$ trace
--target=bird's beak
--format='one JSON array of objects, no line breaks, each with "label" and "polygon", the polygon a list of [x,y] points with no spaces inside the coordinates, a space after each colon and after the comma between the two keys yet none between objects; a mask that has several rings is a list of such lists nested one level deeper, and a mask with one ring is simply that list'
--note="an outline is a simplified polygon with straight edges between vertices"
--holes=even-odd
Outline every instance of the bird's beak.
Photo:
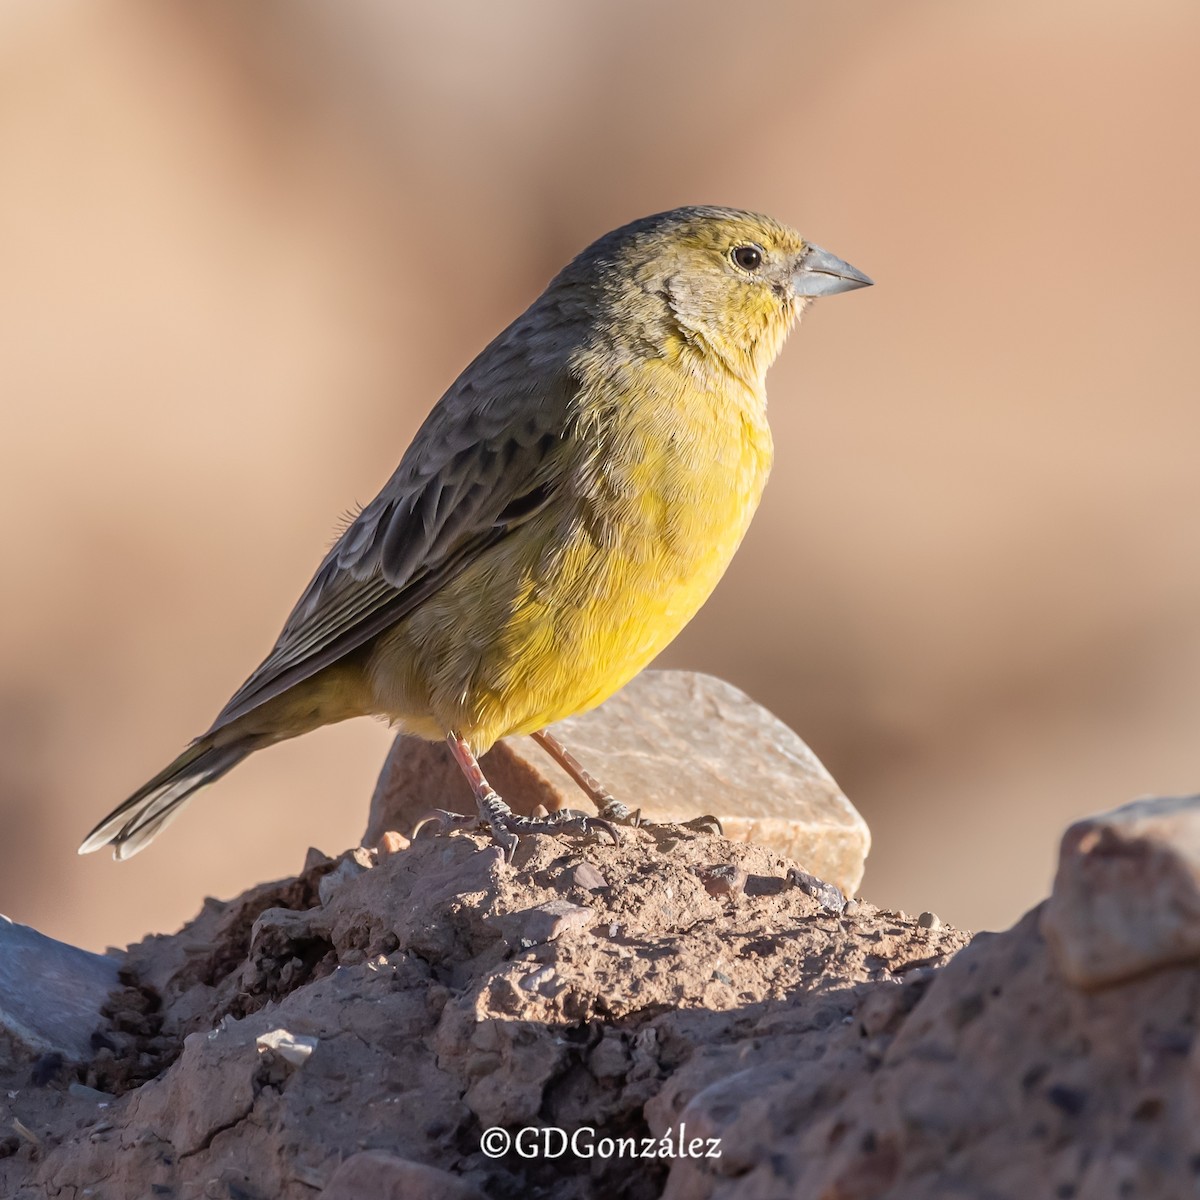
[{"label": "bird's beak", "polygon": [[849,264],[811,243],[798,260],[791,277],[794,295],[806,297],[824,296],[872,285],[873,280]]}]

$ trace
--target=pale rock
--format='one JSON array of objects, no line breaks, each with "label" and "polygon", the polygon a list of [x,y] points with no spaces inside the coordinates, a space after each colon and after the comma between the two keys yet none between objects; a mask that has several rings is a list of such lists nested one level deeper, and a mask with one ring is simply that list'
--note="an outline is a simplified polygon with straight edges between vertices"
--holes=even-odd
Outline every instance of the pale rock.
[{"label": "pale rock", "polygon": [[592,909],[556,899],[522,910],[504,915],[497,920],[509,944],[527,947],[552,941],[572,930],[584,930],[594,922],[595,915]]},{"label": "pale rock", "polygon": [[256,1045],[260,1053],[271,1051],[275,1053],[292,1066],[301,1066],[307,1061],[319,1044],[319,1038],[311,1035],[297,1035],[285,1029],[278,1028],[259,1035],[256,1039]]},{"label": "pale rock", "polygon": [[[710,813],[720,819],[727,838],[767,845],[849,896],[859,887],[870,842],[867,825],[807,745],[792,730],[733,686],[710,676],[680,671],[645,671],[599,708],[551,726],[551,731],[614,796],[652,822],[685,822]],[[445,746],[400,734],[390,751],[374,794],[364,845],[375,845],[388,829],[410,836],[418,820],[434,808],[470,813],[476,808],[469,788]],[[481,761],[489,781],[516,811],[529,816],[539,803],[551,811],[564,807],[593,811],[587,796],[530,738],[511,738],[497,744]]]},{"label": "pale rock", "polygon": [[95,954],[49,937],[0,915],[0,1026],[33,1050],[55,1052],[78,1062],[92,1058],[91,1034],[102,1024],[101,1009],[111,991],[119,986],[120,958]]},{"label": "pale rock", "polygon": [[1054,889],[1041,914],[1041,928],[1060,970],[1069,981],[1084,988],[1111,984],[1169,964],[1200,958],[1200,796],[1145,798],[1072,824],[1063,835]]},{"label": "pale rock", "polygon": [[378,841],[378,853],[382,858],[407,848],[410,843],[409,839],[393,830],[388,830],[383,833]]}]

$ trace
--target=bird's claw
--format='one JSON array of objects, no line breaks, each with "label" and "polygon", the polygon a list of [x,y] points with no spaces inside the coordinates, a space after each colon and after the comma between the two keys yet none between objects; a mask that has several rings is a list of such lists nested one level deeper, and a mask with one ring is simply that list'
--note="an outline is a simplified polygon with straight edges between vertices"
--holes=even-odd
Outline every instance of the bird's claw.
[{"label": "bird's claw", "polygon": [[685,829],[693,832],[710,833],[723,837],[723,828],[718,818],[712,815],[705,815],[682,822],[655,822],[643,818],[640,809],[632,809],[610,796],[600,808],[600,816],[607,821],[636,828],[659,829]]},{"label": "bird's claw", "polygon": [[465,814],[439,809],[432,809],[423,814],[415,823],[412,830],[411,839],[415,841],[423,827],[430,824],[437,824],[437,833],[445,833],[455,829],[475,827],[481,820],[478,814]]},{"label": "bird's claw", "polygon": [[725,830],[721,828],[721,823],[713,816],[692,817],[690,821],[648,821],[642,815],[642,809],[633,809],[617,800],[609,800],[600,808],[600,815],[604,820],[638,829],[690,829],[692,833],[714,833],[719,836],[725,836]]},{"label": "bird's claw", "polygon": [[599,807],[600,818],[608,822],[635,828],[642,824],[641,809],[631,809],[623,803],[608,795]]},{"label": "bird's claw", "polygon": [[603,817],[595,817],[577,810],[563,808],[541,817],[528,817],[509,811],[486,815],[481,822],[490,828],[493,838],[503,847],[507,861],[511,861],[519,836],[523,834],[539,834],[578,836],[582,837],[602,832],[608,835],[614,845],[619,844],[620,838],[613,824]]},{"label": "bird's claw", "polygon": [[437,809],[425,813],[414,825],[412,839],[416,839],[422,827],[428,824],[436,824],[438,833],[446,833],[457,829],[486,828],[504,853],[506,861],[511,861],[520,835],[541,833],[550,835],[585,836],[603,832],[616,844],[621,840],[611,820],[571,809],[561,809],[543,816],[529,817],[514,813],[502,803],[483,812],[469,815]]}]

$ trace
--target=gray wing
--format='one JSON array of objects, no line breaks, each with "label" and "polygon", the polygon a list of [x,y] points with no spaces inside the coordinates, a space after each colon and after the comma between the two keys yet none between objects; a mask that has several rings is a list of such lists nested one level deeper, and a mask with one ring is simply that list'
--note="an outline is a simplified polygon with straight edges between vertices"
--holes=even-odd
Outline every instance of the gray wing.
[{"label": "gray wing", "polygon": [[482,551],[501,540],[551,501],[564,478],[566,463],[566,434],[577,384],[566,369],[547,374],[543,365],[535,395],[527,372],[503,371],[499,385],[492,371],[476,385],[469,368],[428,416],[390,480],[343,532],[293,610],[270,654],[222,710],[209,732],[221,728],[369,642],[442,587]]}]

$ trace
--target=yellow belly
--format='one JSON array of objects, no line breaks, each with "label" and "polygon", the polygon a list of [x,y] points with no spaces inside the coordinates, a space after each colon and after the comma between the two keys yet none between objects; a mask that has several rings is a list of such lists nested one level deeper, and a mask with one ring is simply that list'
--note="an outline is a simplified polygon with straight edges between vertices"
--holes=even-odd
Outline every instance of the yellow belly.
[{"label": "yellow belly", "polygon": [[594,478],[578,479],[579,493],[547,508],[479,558],[377,643],[368,666],[377,708],[409,731],[432,739],[459,732],[480,754],[502,736],[530,732],[599,704],[645,667],[679,632],[708,598],[740,543],[759,500],[771,462],[771,441],[761,412],[714,398],[711,404],[653,411],[641,425],[630,421],[596,459],[604,465]]}]

